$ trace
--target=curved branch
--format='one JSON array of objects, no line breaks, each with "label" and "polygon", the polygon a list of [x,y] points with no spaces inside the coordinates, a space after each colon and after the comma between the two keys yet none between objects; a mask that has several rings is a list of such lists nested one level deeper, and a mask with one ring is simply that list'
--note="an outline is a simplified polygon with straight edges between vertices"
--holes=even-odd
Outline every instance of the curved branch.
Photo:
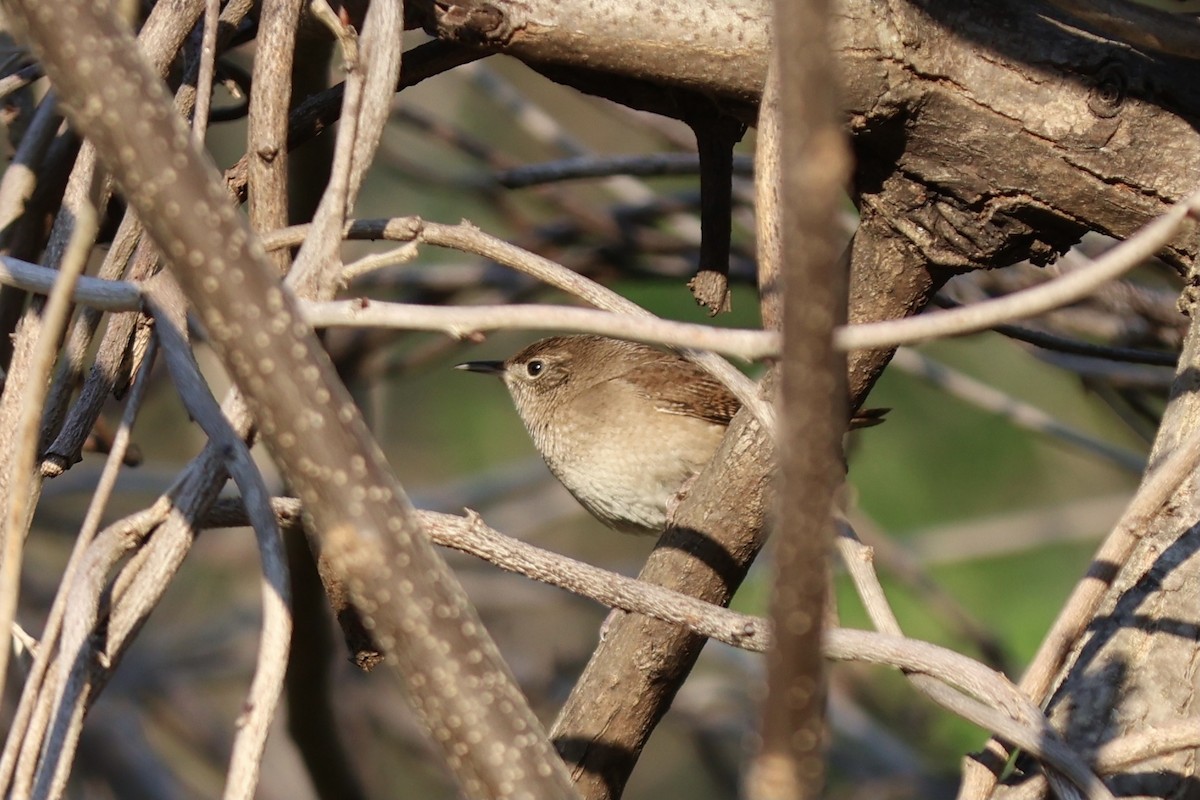
[{"label": "curved branch", "polygon": [[[772,646],[771,625],[767,620],[726,609],[678,592],[590,565],[509,537],[487,526],[477,513],[468,510],[465,517],[429,511],[419,511],[434,543],[477,557],[501,569],[552,585],[617,609],[640,614],[683,627],[738,648],[763,653]],[[897,631],[874,632],[837,628],[829,630],[823,646],[825,658],[877,664],[908,671],[930,678],[952,694],[934,692],[934,699],[955,713],[1016,743],[1064,772],[1094,798],[1112,798],[1077,754],[1072,753],[1046,724],[1044,718],[1003,675],[966,656],[927,642],[906,638]],[[245,525],[249,521],[243,504],[237,498],[219,501],[204,524],[224,527]],[[274,498],[271,503],[281,526],[300,536],[300,502],[294,498]]]},{"label": "curved branch", "polygon": [[1131,270],[1156,254],[1182,231],[1187,221],[1200,217],[1200,191],[1173,206],[1171,210],[1088,265],[1042,284],[1001,297],[913,318],[846,326],[835,332],[835,345],[842,350],[874,349],[981,331],[1008,322],[1041,314],[1085,298],[1100,286]]},{"label": "curved branch", "polygon": [[457,338],[466,338],[474,333],[487,330],[568,330],[721,353],[753,361],[778,355],[778,336],[772,332],[744,329],[724,329],[702,324],[677,322],[658,318],[557,305],[536,304],[492,306],[435,306],[385,302],[362,299],[302,304],[302,314],[313,327],[373,327],[441,331]]}]

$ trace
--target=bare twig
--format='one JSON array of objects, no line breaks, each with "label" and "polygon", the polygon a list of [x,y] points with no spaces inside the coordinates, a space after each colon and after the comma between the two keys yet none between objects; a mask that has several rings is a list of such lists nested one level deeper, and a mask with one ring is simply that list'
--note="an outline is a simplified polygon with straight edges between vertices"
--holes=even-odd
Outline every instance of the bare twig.
[{"label": "bare twig", "polygon": [[[93,141],[167,258],[205,325],[214,348],[252,404],[277,464],[304,499],[333,570],[347,580],[357,606],[367,614],[394,670],[413,689],[408,696],[468,796],[522,793],[547,797],[571,797],[568,777],[461,588],[424,536],[403,491],[314,335],[301,324],[291,295],[283,289],[246,224],[231,207],[213,167],[194,150],[185,124],[169,111],[160,85],[139,57],[128,32],[101,9],[80,0],[13,0],[7,7],[11,23],[29,40],[64,97],[74,124]],[[403,21],[398,1],[371,3],[364,30],[383,49],[399,42]],[[137,167],[144,163],[170,164],[177,180],[167,182]],[[130,91],[111,97],[102,90],[116,72]],[[137,138],[123,121],[131,116],[145,123],[148,132]],[[107,70],[78,68],[88,58],[112,66]],[[371,47],[364,41],[363,61],[372,62]],[[363,490],[348,493],[348,482]]]},{"label": "bare twig", "polygon": [[[417,84],[431,77],[487,56],[486,52],[461,47],[439,40],[422,43],[409,50],[403,60],[404,66],[396,87],[397,91]],[[289,116],[288,147],[293,148],[311,139],[324,129],[338,120],[344,95],[345,85],[339,84],[307,98],[294,109]],[[225,172],[226,181],[230,191],[243,198],[247,187],[249,154],[247,154]]]},{"label": "bare twig", "polygon": [[767,655],[767,692],[762,709],[761,742],[747,775],[747,795],[754,800],[814,800],[824,794],[825,669],[820,657],[830,582],[828,554],[834,537],[833,516],[838,489],[844,481],[843,436],[849,415],[845,384],[846,358],[832,346],[835,327],[845,321],[849,272],[840,265],[836,213],[852,163],[840,116],[832,54],[829,48],[831,5],[827,0],[776,0],[773,59],[779,82],[778,107],[778,207],[774,211],[782,235],[778,277],[782,284],[783,356],[780,363],[778,452],[780,490],[777,498],[770,614],[777,640]]},{"label": "bare twig", "polygon": [[[362,40],[357,40],[349,28],[336,35],[343,47],[348,73],[342,114],[329,182],[314,216],[310,235],[305,241],[287,278],[287,284],[300,295],[329,300],[337,283],[328,277],[341,271],[341,262],[338,253],[342,230],[379,142],[391,105],[391,100],[401,68],[402,37],[382,38],[368,27]],[[330,10],[335,32],[345,27]]]},{"label": "bare twig", "polygon": [[980,519],[966,520],[914,529],[905,541],[906,548],[925,565],[954,564],[972,560],[993,559],[1069,542],[1096,541],[1128,505],[1130,497],[1122,492],[1099,497],[1060,503],[1030,510],[1023,509]]},{"label": "bare twig", "polygon": [[[494,181],[507,188],[523,188],[546,183],[621,175],[640,177],[651,177],[699,174],[698,156],[690,153],[656,153],[636,156],[581,156],[544,163],[524,165],[497,172],[494,176]],[[753,174],[753,161],[745,156],[734,156],[733,169],[736,175],[747,177]]]},{"label": "bare twig", "polygon": [[[270,495],[247,447],[225,418],[203,379],[187,345],[182,329],[186,327],[186,316],[180,305],[152,292],[150,302],[168,365],[177,386],[179,396],[193,418],[226,455],[226,463],[242,494],[259,547],[262,564],[263,623],[256,670],[235,738],[224,795],[225,800],[247,800],[254,796],[267,733],[281,694],[291,637],[290,591],[285,559],[274,514],[269,505]],[[161,287],[166,284],[165,273],[156,280]]]},{"label": "bare twig", "polygon": [[[505,535],[487,526],[477,514],[468,511],[466,517],[425,511],[419,512],[435,543],[475,556],[502,569],[553,585],[614,608],[651,616],[692,630],[735,647],[763,653],[772,643],[771,625],[765,619],[731,611],[666,588],[620,575],[537,547]],[[909,639],[887,625],[882,634],[840,629],[830,630],[824,648],[826,658],[882,664],[932,677],[944,687],[966,692],[980,700],[955,703],[951,710],[1014,741],[1020,741],[1034,753],[1096,791],[1091,797],[1111,798],[1097,784],[1086,765],[1045,726],[1044,718],[1005,677],[965,656],[928,643]],[[219,500],[205,524],[228,526],[244,525],[249,520],[239,499]],[[293,498],[274,498],[271,504],[281,527],[297,535],[300,531],[300,502]]]},{"label": "bare twig", "polygon": [[1122,275],[1157,253],[1183,229],[1187,221],[1200,215],[1200,191],[1176,204],[1167,212],[1085,267],[1040,285],[1002,297],[954,309],[905,319],[846,326],[835,334],[835,343],[841,350],[853,350],[879,348],[980,331],[1004,323],[1037,315],[1082,299],[1105,283]]},{"label": "bare twig", "polygon": [[1194,431],[1146,475],[1136,494],[1106,540],[1094,556],[1088,573],[1078,584],[1043,641],[1020,683],[1022,690],[1037,702],[1043,701],[1052,680],[1061,667],[1066,653],[1086,628],[1111,582],[1142,536],[1150,520],[1200,462],[1200,431]]},{"label": "bare twig", "polygon": [[[72,290],[71,298],[72,302],[107,311],[125,311],[140,310],[142,301],[141,290],[137,284],[125,281],[108,280],[81,275]],[[59,271],[3,255],[0,259],[0,283],[36,293],[47,294],[55,287]]]},{"label": "bare twig", "polygon": [[30,64],[0,79],[0,101],[43,76],[40,64]]},{"label": "bare twig", "polygon": [[778,331],[783,325],[782,314],[783,290],[781,282],[783,256],[782,223],[779,216],[780,208],[781,165],[780,160],[779,79],[778,70],[773,64],[769,67],[760,106],[755,155],[755,216],[757,235],[757,279],[763,328]]},{"label": "bare twig", "polygon": [[23,546],[32,511],[29,504],[35,469],[42,410],[53,363],[70,310],[74,283],[85,268],[97,227],[96,211],[86,203],[81,205],[62,266],[59,281],[51,292],[44,314],[44,321],[21,398],[21,419],[9,462],[10,468],[7,484],[8,497],[3,522],[3,559],[0,563],[0,631],[4,644],[0,649],[0,686],[4,685],[10,648],[7,644],[17,606]]},{"label": "bare twig", "polygon": [[1140,388],[1165,390],[1170,387],[1174,378],[1174,371],[1170,367],[1145,364],[1108,361],[1091,357],[1079,356],[1048,350],[1043,350],[1033,354],[1040,360],[1052,366],[1072,372],[1084,379],[1101,380],[1114,387]]},{"label": "bare twig", "polygon": [[[979,652],[985,664],[1006,673],[1010,658],[998,632],[993,630],[963,606],[961,602],[935,580],[929,570],[928,549],[923,552],[917,551],[911,538],[902,543],[881,529],[876,522],[864,515],[860,508],[854,515],[853,527],[864,544],[871,549],[875,559],[894,580],[898,580],[922,600],[933,616],[940,616],[957,635],[971,642]],[[1006,527],[1004,533],[1010,533]]]},{"label": "bare twig", "polygon": [[655,317],[554,305],[513,305],[445,307],[362,300],[302,304],[303,315],[315,327],[390,327],[402,329],[442,331],[455,338],[466,338],[477,331],[510,329],[547,330],[563,329],[716,352],[751,360],[773,357],[778,353],[778,335],[771,332],[742,329],[723,329],[701,324],[676,322]]},{"label": "bare twig", "polygon": [[1171,15],[1159,9],[1144,7],[1149,4],[1115,2],[1111,0],[1051,0],[1052,4],[1072,15],[1091,24],[1104,33],[1124,40],[1152,52],[1165,53],[1188,59],[1197,59],[1195,42],[1200,33],[1200,22],[1189,16]]},{"label": "bare twig", "polygon": [[206,0],[205,12],[200,50],[200,62],[196,85],[196,96],[192,124],[193,134],[198,145],[203,146],[206,134],[213,90],[216,56],[217,32],[220,15],[220,0]]},{"label": "bare twig", "polygon": [[4,231],[4,239],[11,239],[12,226],[27,210],[26,206],[38,182],[38,175],[43,166],[42,162],[62,122],[62,115],[57,106],[57,97],[51,92],[42,99],[34,113],[16,151],[7,165],[0,181],[0,230]]},{"label": "bare twig", "polygon": [[[593,155],[588,147],[562,125],[559,121],[494,70],[483,64],[469,65],[463,70],[486,94],[490,102],[499,103],[522,130],[537,141],[575,158],[585,158]],[[653,199],[655,194],[645,183],[629,175],[611,175],[602,181],[602,186],[624,203],[643,204]],[[666,223],[677,234],[691,243],[698,245],[701,240],[701,228],[698,220],[690,215],[675,213],[668,216]]]},{"label": "bare twig", "polygon": [[951,395],[1003,418],[1018,427],[1044,435],[1095,455],[1127,471],[1140,475],[1145,467],[1146,460],[1144,456],[1109,443],[1060,422],[1042,410],[936,361],[914,350],[901,348],[894,354],[892,363],[904,372],[921,377]]},{"label": "bare twig", "polygon": [[359,54],[357,33],[348,25],[341,20],[326,0],[311,0],[310,5],[310,10],[313,16],[329,30],[338,42],[341,49],[343,59],[349,70],[357,70],[359,66]]},{"label": "bare twig", "polygon": [[[1174,367],[1178,360],[1178,353],[1101,344],[1075,339],[1038,329],[1006,324],[1000,324],[991,329],[1004,336],[1044,349],[1107,360]],[[933,299],[936,304],[946,308],[959,308],[964,304],[938,296]]]},{"label": "bare twig", "polygon": [[[250,97],[247,142],[249,165],[248,211],[252,227],[259,232],[286,226],[289,220],[287,181],[289,156],[287,138],[297,31],[303,5],[302,0],[267,0],[261,8],[253,72],[253,91]],[[291,254],[281,250],[270,255],[280,274],[287,272]],[[312,4],[315,13],[321,7],[328,11],[327,3]]]},{"label": "bare twig", "polygon": [[340,283],[346,285],[371,272],[389,267],[411,262],[419,254],[419,248],[415,242],[407,242],[399,246],[380,253],[372,253],[345,265],[339,278]]},{"label": "bare twig", "polygon": [[[923,674],[910,674],[909,678],[915,687],[940,704],[963,717],[971,720],[987,719],[986,727],[994,731],[1003,727],[1009,731],[1002,736],[1016,736],[1030,745],[1029,728],[1037,732],[1032,739],[1033,753],[1054,766],[1091,798],[1112,798],[1111,794],[1080,755],[1067,746],[1050,726],[1038,707],[1006,679],[995,686],[996,694],[984,695],[978,691],[972,692],[976,697],[986,697],[990,708]],[[852,580],[873,623],[884,635],[903,636],[902,631],[874,572],[872,551],[860,542],[850,526],[842,520],[837,544]]]},{"label": "bare twig", "polygon": [[70,590],[88,549],[94,539],[130,443],[132,427],[149,385],[157,345],[153,343],[138,378],[134,383],[119,426],[82,523],[42,632],[42,637],[33,668],[26,681],[9,733],[0,767],[0,794],[8,793],[17,756],[17,744],[27,739],[30,717],[55,653]]},{"label": "bare twig", "polygon": [[1098,772],[1105,774],[1121,772],[1156,757],[1180,750],[1200,747],[1200,726],[1191,718],[1169,726],[1149,728],[1106,742],[1093,754],[1093,761]]}]

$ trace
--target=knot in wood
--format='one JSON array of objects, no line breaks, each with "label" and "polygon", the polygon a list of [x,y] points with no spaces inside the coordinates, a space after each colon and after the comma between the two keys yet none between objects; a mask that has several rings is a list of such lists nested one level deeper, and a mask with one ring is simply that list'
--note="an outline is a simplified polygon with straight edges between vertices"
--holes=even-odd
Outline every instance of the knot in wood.
[{"label": "knot in wood", "polygon": [[1106,119],[1114,117],[1120,112],[1128,92],[1128,81],[1124,68],[1116,61],[1106,61],[1096,70],[1087,101],[1088,109],[1098,117]]},{"label": "knot in wood", "polygon": [[911,216],[923,229],[922,249],[933,264],[952,271],[963,272],[981,268],[996,268],[1027,260],[1040,266],[1050,263],[1078,240],[1083,233],[1079,226],[1064,223],[1029,197],[997,195],[969,201],[941,194],[934,197],[923,207],[914,211]]},{"label": "knot in wood", "polygon": [[437,26],[440,34],[459,42],[470,45],[506,44],[518,26],[512,21],[508,19],[502,10],[488,3],[463,2],[463,3],[438,3],[437,8]]}]

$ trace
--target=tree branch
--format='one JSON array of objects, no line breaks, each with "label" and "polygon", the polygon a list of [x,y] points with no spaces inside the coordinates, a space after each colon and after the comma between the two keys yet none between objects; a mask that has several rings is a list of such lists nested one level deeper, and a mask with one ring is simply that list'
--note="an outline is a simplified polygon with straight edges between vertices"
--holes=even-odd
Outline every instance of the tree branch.
[{"label": "tree branch", "polygon": [[[283,292],[263,251],[232,207],[213,166],[196,151],[182,120],[172,112],[160,83],[141,59],[127,29],[89,2],[12,0],[9,17],[31,42],[64,99],[70,119],[92,140],[167,257],[204,322],[215,348],[249,399],[281,470],[305,499],[330,560],[352,588],[399,675],[408,682],[420,716],[469,796],[499,796],[518,791],[549,797],[570,797],[571,789],[540,728],[461,589],[422,533],[403,494],[311,330],[298,323],[294,302]],[[398,3],[373,2],[364,28],[380,48],[399,41],[401,21]],[[349,481],[363,490],[348,504],[344,484]],[[173,181],[160,180],[158,169],[170,164]],[[112,85],[127,89],[110,101]],[[394,582],[398,573],[409,577],[401,587]],[[139,119],[138,133],[124,123]],[[497,759],[496,743],[505,749]]]},{"label": "tree branch", "polygon": [[846,359],[832,348],[835,326],[845,319],[848,273],[839,257],[836,217],[844,183],[850,172],[850,157],[838,116],[836,80],[828,46],[829,2],[781,0],[775,4],[775,66],[779,72],[779,221],[782,233],[783,351],[780,367],[779,491],[770,610],[777,643],[767,654],[767,693],[762,712],[762,742],[747,778],[748,795],[756,800],[780,800],[821,797],[825,783],[825,676],[820,654],[830,581],[828,561],[833,540],[834,502],[845,475],[842,439],[849,417],[845,385]]}]

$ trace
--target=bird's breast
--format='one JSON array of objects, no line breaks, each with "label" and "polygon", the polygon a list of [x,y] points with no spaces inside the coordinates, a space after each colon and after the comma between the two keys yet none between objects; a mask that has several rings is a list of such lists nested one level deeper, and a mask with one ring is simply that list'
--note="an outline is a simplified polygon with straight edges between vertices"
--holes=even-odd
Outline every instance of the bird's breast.
[{"label": "bird's breast", "polygon": [[531,432],[550,469],[564,485],[595,517],[615,528],[635,532],[659,532],[666,527],[668,501],[711,459],[725,428],[696,418],[650,411],[638,414],[622,413],[619,404],[602,413],[576,413],[543,430]]}]

